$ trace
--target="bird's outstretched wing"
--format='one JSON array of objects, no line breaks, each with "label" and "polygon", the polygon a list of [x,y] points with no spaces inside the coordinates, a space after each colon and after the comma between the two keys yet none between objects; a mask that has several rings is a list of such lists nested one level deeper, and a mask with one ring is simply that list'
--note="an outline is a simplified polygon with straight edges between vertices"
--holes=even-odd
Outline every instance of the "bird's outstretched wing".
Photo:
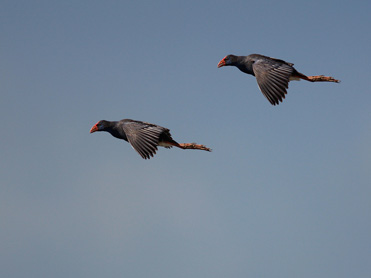
[{"label": "bird's outstretched wing", "polygon": [[256,77],[258,85],[261,91],[268,100],[273,105],[279,104],[284,99],[287,92],[288,84],[290,80],[290,77],[294,70],[289,64],[278,61],[272,60],[262,60],[264,59],[256,61],[253,65],[253,71]]},{"label": "bird's outstretched wing", "polygon": [[130,120],[126,120],[122,124],[124,130],[126,134],[127,138],[129,142],[136,151],[145,159],[150,159],[156,153],[159,140],[160,136],[165,132],[169,132],[169,130],[163,127],[148,123],[139,121]]}]

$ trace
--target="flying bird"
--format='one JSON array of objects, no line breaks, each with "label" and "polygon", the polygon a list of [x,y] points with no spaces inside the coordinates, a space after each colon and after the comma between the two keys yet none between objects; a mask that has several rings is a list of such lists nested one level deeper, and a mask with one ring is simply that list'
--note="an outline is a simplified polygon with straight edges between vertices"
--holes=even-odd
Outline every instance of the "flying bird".
[{"label": "flying bird", "polygon": [[158,145],[166,148],[170,148],[174,146],[183,149],[196,149],[208,151],[212,151],[205,146],[194,143],[179,143],[173,140],[169,129],[150,123],[128,119],[124,119],[119,121],[110,121],[102,120],[98,122],[91,128],[90,133],[93,133],[97,131],[104,131],[108,132],[113,136],[119,139],[122,139],[130,143],[133,148],[140,154],[143,159],[150,159],[156,153]]},{"label": "flying bird", "polygon": [[289,81],[303,79],[312,82],[318,82],[322,81],[339,83],[340,81],[330,77],[321,75],[315,76],[307,76],[299,72],[293,67],[294,63],[289,63],[285,61],[257,54],[252,54],[248,56],[242,56],[228,55],[221,60],[218,64],[218,68],[225,66],[234,66],[243,72],[255,76],[259,87],[264,96],[265,96],[272,105],[277,105],[285,99],[285,94],[287,94],[288,85]]}]

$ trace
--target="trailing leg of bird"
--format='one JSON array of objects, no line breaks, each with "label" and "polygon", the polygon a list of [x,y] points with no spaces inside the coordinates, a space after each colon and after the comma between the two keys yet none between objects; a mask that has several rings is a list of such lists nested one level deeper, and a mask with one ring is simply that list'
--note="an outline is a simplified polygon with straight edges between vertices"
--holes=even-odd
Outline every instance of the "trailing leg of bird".
[{"label": "trailing leg of bird", "polygon": [[332,77],[321,75],[317,75],[319,76],[307,76],[308,80],[308,81],[315,82],[322,82],[320,81],[327,82],[332,82],[339,83],[340,81],[336,79],[335,79]]},{"label": "trailing leg of bird", "polygon": [[179,147],[183,149],[194,149],[203,150],[211,152],[211,149],[206,147],[206,146],[194,143],[179,143]]}]

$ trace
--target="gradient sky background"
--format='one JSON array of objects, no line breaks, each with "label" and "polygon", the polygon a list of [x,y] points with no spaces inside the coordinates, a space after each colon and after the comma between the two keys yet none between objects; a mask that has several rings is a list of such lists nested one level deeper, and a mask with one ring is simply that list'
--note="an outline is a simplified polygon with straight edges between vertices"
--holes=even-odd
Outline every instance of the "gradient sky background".
[{"label": "gradient sky background", "polygon": [[[232,277],[371,277],[371,200],[370,26],[371,1],[49,1],[1,1],[0,18],[0,115],[2,120],[0,156],[0,277],[175,277],[179,278]],[[271,106],[258,89],[255,79],[231,67],[217,69],[217,63],[227,54],[247,55],[259,53],[293,62],[298,70],[308,75],[326,74],[342,80],[341,84],[327,83],[292,82],[285,101],[277,107]],[[119,120],[124,118],[147,121],[169,128],[176,141],[201,143],[213,148],[211,152],[161,148],[152,160],[143,160],[128,144],[105,133],[88,134],[91,126],[101,119]]]}]

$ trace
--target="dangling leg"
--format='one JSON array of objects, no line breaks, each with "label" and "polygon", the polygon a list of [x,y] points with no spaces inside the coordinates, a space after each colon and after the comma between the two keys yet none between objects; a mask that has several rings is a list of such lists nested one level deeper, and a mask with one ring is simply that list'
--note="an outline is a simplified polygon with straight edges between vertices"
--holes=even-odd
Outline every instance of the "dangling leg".
[{"label": "dangling leg", "polygon": [[159,142],[159,146],[162,146],[166,148],[171,148],[172,146],[177,147],[183,149],[194,149],[203,150],[211,152],[212,151],[211,149],[206,147],[206,146],[194,143],[177,143],[177,142],[173,140],[169,141],[163,141]]},{"label": "dangling leg", "polygon": [[206,147],[206,146],[194,143],[178,143],[178,146],[177,147],[184,149],[194,149],[203,150],[211,152],[212,151],[211,149]]},{"label": "dangling leg", "polygon": [[339,83],[340,81],[331,77],[322,75],[312,76],[307,76],[295,70],[290,78],[291,79],[301,79],[306,80],[312,82],[332,82]]},{"label": "dangling leg", "polygon": [[313,82],[332,82],[339,83],[340,81],[336,79],[333,78],[333,77],[321,75],[317,75],[319,76],[307,76],[308,79],[306,80]]}]

